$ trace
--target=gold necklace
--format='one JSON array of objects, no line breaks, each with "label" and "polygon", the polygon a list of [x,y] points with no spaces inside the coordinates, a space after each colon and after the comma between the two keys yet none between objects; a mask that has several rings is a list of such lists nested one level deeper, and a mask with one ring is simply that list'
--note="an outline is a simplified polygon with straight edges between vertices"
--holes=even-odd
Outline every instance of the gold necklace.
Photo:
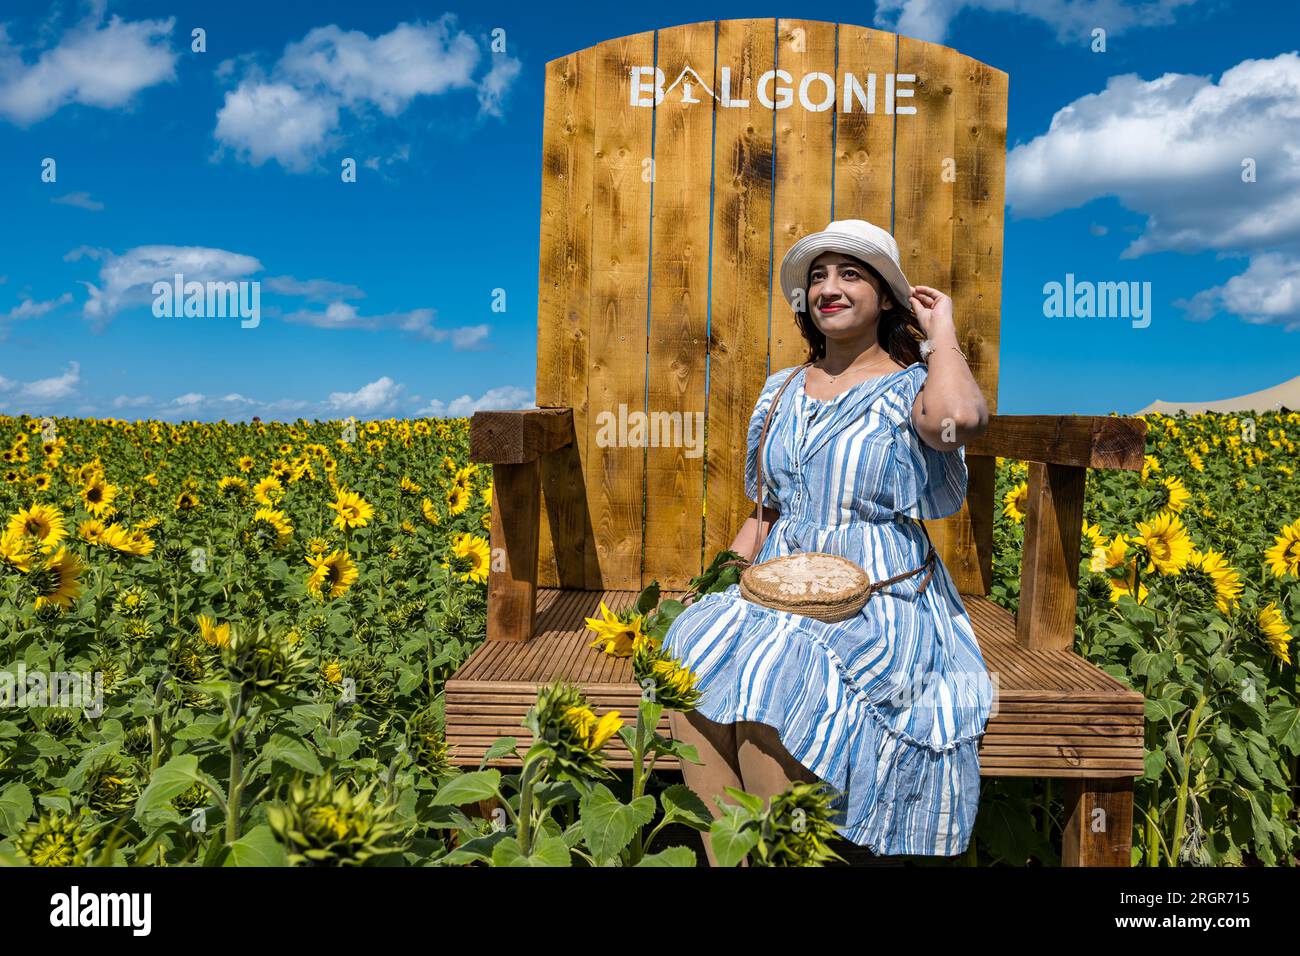
[{"label": "gold necklace", "polygon": [[838,378],[842,377],[852,371],[859,370],[864,370],[872,367],[872,363],[868,363],[867,365],[858,367],[856,369],[852,366],[835,375],[830,375],[825,368],[818,366],[821,371],[827,375],[829,382],[834,383]]}]

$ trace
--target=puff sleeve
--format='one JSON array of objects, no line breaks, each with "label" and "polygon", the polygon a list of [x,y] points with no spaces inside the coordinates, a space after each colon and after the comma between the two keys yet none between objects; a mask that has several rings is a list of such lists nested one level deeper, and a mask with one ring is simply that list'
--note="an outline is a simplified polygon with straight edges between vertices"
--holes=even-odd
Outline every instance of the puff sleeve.
[{"label": "puff sleeve", "polygon": [[911,419],[911,409],[928,375],[927,366],[917,365],[910,371],[898,392],[901,401],[887,404],[888,412],[894,423],[895,510],[909,516],[924,519],[942,518],[958,512],[966,496],[968,477],[964,445],[947,452],[935,449],[923,441]]},{"label": "puff sleeve", "polygon": [[[758,444],[765,417],[782,382],[790,375],[791,369],[785,369],[768,377],[760,393],[749,423],[745,473],[745,494],[750,501],[757,501],[757,458]],[[778,502],[772,486],[770,463],[770,448],[773,438],[775,419],[774,415],[773,424],[769,425],[765,448],[764,473],[765,496],[763,502],[765,507],[776,507]]]}]

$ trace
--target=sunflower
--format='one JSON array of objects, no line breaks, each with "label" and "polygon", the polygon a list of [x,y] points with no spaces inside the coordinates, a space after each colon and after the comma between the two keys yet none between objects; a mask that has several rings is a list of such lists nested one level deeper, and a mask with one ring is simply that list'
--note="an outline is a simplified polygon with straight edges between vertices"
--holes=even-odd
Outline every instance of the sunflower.
[{"label": "sunflower", "polygon": [[490,561],[490,552],[488,542],[479,536],[463,533],[454,537],[452,545],[452,554],[456,562],[460,581],[472,580],[478,583],[485,582],[488,576]]},{"label": "sunflower", "polygon": [[112,503],[117,494],[117,487],[106,482],[102,476],[94,476],[83,488],[80,493],[83,504],[87,511],[94,517],[102,517],[113,512]]},{"label": "sunflower", "polygon": [[1151,522],[1139,522],[1137,526],[1138,534],[1134,539],[1134,543],[1146,549],[1150,559],[1144,571],[1158,570],[1163,574],[1178,574],[1190,558],[1194,545],[1180,519],[1173,512],[1163,511]]},{"label": "sunflower", "polygon": [[49,489],[51,485],[52,479],[51,475],[47,473],[38,473],[29,479],[31,486],[37,491],[44,491]]},{"label": "sunflower", "polygon": [[595,647],[603,646],[605,653],[620,657],[632,656],[643,645],[655,641],[643,631],[644,619],[642,615],[627,611],[617,614],[611,611],[602,599],[599,608],[602,618],[584,618],[587,627],[598,635],[597,639],[587,646]]},{"label": "sunflower", "polygon": [[1152,473],[1160,471],[1160,465],[1158,460],[1153,456],[1145,454],[1141,474],[1141,479],[1145,481]]},{"label": "sunflower", "polygon": [[492,486],[489,482],[482,490],[482,496],[485,507],[490,509],[492,505]]},{"label": "sunflower", "polygon": [[243,500],[249,492],[249,486],[245,479],[235,476],[225,476],[218,481],[217,490],[219,495],[224,498],[236,500]]},{"label": "sunflower", "polygon": [[283,484],[275,476],[271,475],[259,480],[254,487],[254,498],[258,503],[269,506],[277,505],[284,498],[284,491]]},{"label": "sunflower", "polygon": [[203,642],[210,647],[221,648],[227,647],[230,642],[230,634],[231,626],[229,622],[217,624],[213,618],[206,615],[200,614],[198,620],[200,631],[200,636]]},{"label": "sunflower", "polygon": [[1284,664],[1291,664],[1288,644],[1292,639],[1289,626],[1282,613],[1277,607],[1275,602],[1271,602],[1258,612],[1257,620],[1261,633],[1269,643],[1272,651]]},{"label": "sunflower", "polygon": [[1105,542],[1105,537],[1102,533],[1099,525],[1090,523],[1085,520],[1083,522],[1081,532],[1082,538],[1089,542],[1088,553],[1093,553],[1097,547],[1104,546]]},{"label": "sunflower", "polygon": [[457,485],[463,488],[468,492],[472,484],[472,477],[476,470],[476,466],[472,464],[457,471],[452,480],[453,485]]},{"label": "sunflower", "polygon": [[92,518],[82,522],[78,527],[78,535],[85,541],[91,544],[99,544],[105,530],[105,526],[103,522],[98,519]]},{"label": "sunflower", "polygon": [[1164,500],[1163,509],[1175,513],[1181,512],[1185,507],[1191,495],[1179,477],[1169,476],[1159,482]]},{"label": "sunflower", "polygon": [[255,461],[251,456],[243,455],[237,461],[237,466],[240,471],[244,473],[250,473],[255,466]]},{"label": "sunflower", "polygon": [[31,549],[31,542],[25,536],[6,530],[0,533],[0,564],[26,573],[30,568],[33,555]]},{"label": "sunflower", "polygon": [[34,606],[38,609],[48,605],[66,608],[81,594],[82,586],[79,577],[85,566],[77,555],[60,547],[57,552],[48,559],[41,570],[29,575],[28,580],[36,595]]},{"label": "sunflower", "polygon": [[102,477],[104,472],[102,463],[97,459],[83,465],[75,471],[75,479],[77,483],[83,486],[88,485],[91,481],[97,477]]},{"label": "sunflower", "polygon": [[1090,571],[1101,572],[1116,568],[1123,565],[1128,546],[1128,539],[1123,533],[1117,533],[1109,544],[1102,543],[1094,547],[1090,564]]},{"label": "sunflower", "polygon": [[459,515],[467,509],[470,499],[470,494],[467,488],[459,484],[453,483],[447,488],[446,495],[447,512],[449,516]]},{"label": "sunflower", "polygon": [[47,505],[36,504],[20,511],[9,519],[8,532],[25,535],[37,541],[42,550],[52,551],[67,534],[62,514],[56,509]]},{"label": "sunflower", "polygon": [[142,528],[136,528],[131,530],[127,538],[127,552],[136,556],[146,556],[154,551],[155,543]]},{"label": "sunflower", "polygon": [[623,724],[618,711],[610,711],[598,719],[590,708],[586,705],[571,707],[565,710],[563,715],[577,734],[583,746],[590,752],[599,751],[603,746],[618,730]]},{"label": "sunflower", "polygon": [[441,519],[434,505],[428,498],[424,498],[422,503],[421,510],[422,515],[427,522],[433,525],[437,525],[441,523]]},{"label": "sunflower", "polygon": [[337,550],[325,557],[309,556],[306,562],[314,569],[306,582],[309,591],[323,598],[335,599],[342,596],[357,579],[360,573],[346,550]]},{"label": "sunflower", "polygon": [[1213,588],[1216,605],[1222,613],[1227,614],[1240,597],[1243,587],[1239,573],[1229,565],[1222,553],[1212,550],[1204,552],[1193,549],[1185,570],[1199,572],[1208,578]]},{"label": "sunflower", "polygon": [[1139,582],[1136,594],[1134,592],[1134,583],[1137,576],[1136,567],[1136,561],[1127,564],[1127,571],[1122,578],[1108,577],[1108,582],[1110,589],[1110,601],[1118,603],[1122,596],[1127,595],[1133,598],[1140,604],[1144,603],[1148,595],[1149,590],[1146,585]]},{"label": "sunflower", "polygon": [[1300,576],[1300,519],[1282,528],[1273,545],[1266,551],[1265,559],[1272,573],[1279,578],[1287,575]]},{"label": "sunflower", "polygon": [[374,508],[358,494],[347,490],[341,490],[335,502],[327,506],[338,513],[333,523],[340,530],[364,527],[374,515]]},{"label": "sunflower", "polygon": [[1024,520],[1027,503],[1027,482],[1020,482],[1004,495],[1004,505],[1003,514],[1018,524]]},{"label": "sunflower", "polygon": [[272,538],[274,547],[281,548],[287,546],[292,539],[293,527],[288,518],[282,511],[269,508],[259,508],[254,514],[251,530],[255,533],[264,533],[266,537]]},{"label": "sunflower", "polygon": [[411,496],[418,495],[422,492],[422,487],[407,476],[403,476],[399,485],[399,489],[402,494]]}]

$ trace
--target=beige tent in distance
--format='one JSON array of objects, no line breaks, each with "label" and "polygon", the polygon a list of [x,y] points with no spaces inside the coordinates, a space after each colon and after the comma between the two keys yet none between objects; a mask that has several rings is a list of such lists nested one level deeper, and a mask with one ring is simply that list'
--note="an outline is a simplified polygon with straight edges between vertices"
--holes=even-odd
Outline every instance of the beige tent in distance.
[{"label": "beige tent in distance", "polygon": [[1248,411],[1265,412],[1300,409],[1300,375],[1289,380],[1265,389],[1237,397],[1211,401],[1176,402],[1154,401],[1134,414],[1158,413],[1168,415],[1174,415],[1181,411],[1191,414],[1205,412],[1228,413]]}]

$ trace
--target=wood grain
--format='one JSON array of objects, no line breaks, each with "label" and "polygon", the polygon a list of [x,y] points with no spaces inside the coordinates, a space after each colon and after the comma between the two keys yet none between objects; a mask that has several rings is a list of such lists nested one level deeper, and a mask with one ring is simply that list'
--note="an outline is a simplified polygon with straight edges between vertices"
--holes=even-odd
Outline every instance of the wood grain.
[{"label": "wood grain", "polygon": [[539,581],[548,586],[594,587],[595,547],[588,490],[583,477],[588,463],[588,347],[591,337],[590,320],[595,108],[597,58],[593,47],[555,59],[546,64],[542,141],[541,211],[539,240],[537,406],[571,408],[575,438],[567,452],[543,462],[541,522],[539,544]]},{"label": "wood grain", "polygon": [[717,67],[731,67],[729,90],[731,101],[748,100],[748,108],[733,107],[716,109],[713,222],[708,377],[705,528],[703,563],[707,566],[718,552],[728,548],[755,505],[745,496],[744,477],[749,422],[766,376],[770,290],[774,108],[761,105],[756,93],[757,78],[775,67],[776,20],[772,19],[719,21]]},{"label": "wood grain", "polygon": [[680,588],[701,571],[705,460],[703,454],[708,322],[708,293],[711,227],[710,188],[713,172],[713,119],[717,81],[714,70],[715,22],[707,21],[658,30],[657,64],[665,76],[665,98],[655,108],[652,261],[650,281],[648,367],[654,371],[646,378],[649,424],[646,453],[645,528],[641,586],[657,580],[662,587]]},{"label": "wood grain", "polygon": [[602,43],[594,49],[597,63],[592,239],[592,287],[589,311],[588,443],[585,475],[596,548],[587,565],[587,587],[639,588],[641,579],[645,448],[598,441],[601,416],[618,418],[621,405],[626,412],[646,410],[647,281],[650,267],[651,164],[654,108],[631,105],[628,82],[633,67],[654,65],[654,33],[647,32]]}]

